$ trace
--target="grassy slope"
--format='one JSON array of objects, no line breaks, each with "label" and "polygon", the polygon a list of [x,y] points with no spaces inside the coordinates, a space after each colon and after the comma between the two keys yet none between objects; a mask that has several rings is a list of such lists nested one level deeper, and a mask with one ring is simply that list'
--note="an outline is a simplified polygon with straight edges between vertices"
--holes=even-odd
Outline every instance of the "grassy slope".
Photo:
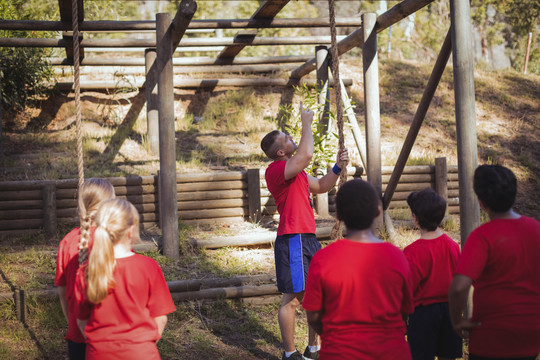
[{"label": "grassy slope", "polygon": [[[276,89],[217,90],[214,94],[180,91],[176,93],[176,126],[178,170],[184,172],[264,166],[266,161],[259,148],[259,139],[268,131],[276,127],[275,118],[281,98],[280,90]],[[478,151],[480,163],[496,162],[509,166],[516,172],[520,183],[520,192],[517,209],[540,219],[540,102],[540,77],[509,72],[485,72],[478,70],[475,75]],[[108,97],[103,94],[89,92],[82,95],[84,124],[85,176],[118,176],[128,174],[155,174],[159,168],[159,159],[147,152],[144,97],[137,93],[119,94]],[[76,178],[75,135],[72,98],[59,94],[54,97],[42,100],[38,106],[15,118],[5,117],[3,126],[4,168],[0,180],[47,178]],[[430,73],[432,66],[398,61],[385,61],[380,63],[380,80],[382,155],[384,166],[394,164]],[[452,71],[449,66],[444,74],[411,155],[410,163],[433,163],[435,157],[446,156],[449,164],[457,164],[457,154]],[[348,60],[341,66],[343,75],[354,80],[351,96],[357,105],[355,111],[359,120],[363,121],[363,91],[361,62]],[[353,139],[348,139],[349,147],[354,147]]]},{"label": "grassy slope", "polygon": [[[540,160],[538,143],[540,138],[540,78],[512,73],[486,73],[478,71],[476,75],[476,98],[479,162],[500,162],[512,168],[519,177],[520,191],[517,207],[519,211],[540,218]],[[204,119],[198,124],[192,124],[193,116],[186,116],[187,121],[177,122],[177,131],[180,171],[205,171],[217,167],[265,166],[258,147],[259,136],[274,126],[270,118],[276,114],[280,96],[277,92],[246,91],[235,97],[223,91],[211,97],[186,93],[177,94],[179,117],[186,108]],[[279,332],[276,319],[277,305],[254,306],[232,301],[179,303],[159,347],[164,359],[188,359],[211,358],[226,359],[249,358],[277,359],[280,353]],[[25,119],[8,120],[11,130],[4,130],[8,166],[25,168],[8,174],[3,179],[75,177],[74,132],[67,119],[72,104],[68,98],[60,96],[55,101],[44,101],[39,109],[29,111]],[[109,118],[98,105],[100,94],[85,94],[85,101],[87,174],[97,176],[153,173],[157,168],[158,161],[144,150],[144,113],[132,115],[128,110],[140,100],[135,95],[123,107],[115,108],[124,124],[116,126],[114,112],[107,111]],[[63,338],[65,327],[58,302],[29,300],[26,327],[14,318],[14,303],[0,304],[0,359],[64,359],[66,350]],[[430,67],[405,62],[387,61],[380,65],[383,160],[387,166],[395,161],[430,72]],[[181,261],[172,262],[157,254],[149,254],[160,262],[168,280],[270,272],[272,249],[201,251],[183,247]],[[0,244],[1,292],[9,292],[12,285],[29,290],[50,288],[53,284],[56,243],[50,243],[39,237],[25,237]],[[456,164],[457,156],[451,69],[447,68],[412,154],[412,163],[433,163],[434,157],[447,156],[449,164]],[[355,78],[355,85],[351,90],[359,120],[363,117],[362,102],[361,66],[352,62],[342,65],[344,76]],[[305,345],[306,320],[300,313],[300,324],[297,328],[299,349]],[[405,243],[414,240],[414,234],[399,232]],[[184,230],[182,236],[189,236],[189,230]]]}]

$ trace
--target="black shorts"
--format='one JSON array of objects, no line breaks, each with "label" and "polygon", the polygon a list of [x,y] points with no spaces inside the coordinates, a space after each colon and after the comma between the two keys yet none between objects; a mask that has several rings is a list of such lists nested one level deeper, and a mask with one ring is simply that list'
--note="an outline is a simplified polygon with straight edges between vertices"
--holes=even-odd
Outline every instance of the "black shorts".
[{"label": "black shorts", "polygon": [[413,360],[419,360],[428,359],[433,360],[435,356],[451,358],[458,358],[462,357],[462,339],[453,329],[451,324],[447,302],[442,302],[428,305],[416,307],[414,313],[410,315],[407,328],[407,336]]},{"label": "black shorts", "polygon": [[277,236],[274,249],[275,253],[275,261],[277,284],[278,290],[282,293],[298,293],[304,291],[309,267],[312,257],[321,247],[321,246],[314,234],[286,234]]},{"label": "black shorts", "polygon": [[483,357],[472,354],[469,354],[469,360],[533,360],[537,359],[537,356],[535,355],[528,357],[508,358],[510,357],[501,358],[497,358]]}]

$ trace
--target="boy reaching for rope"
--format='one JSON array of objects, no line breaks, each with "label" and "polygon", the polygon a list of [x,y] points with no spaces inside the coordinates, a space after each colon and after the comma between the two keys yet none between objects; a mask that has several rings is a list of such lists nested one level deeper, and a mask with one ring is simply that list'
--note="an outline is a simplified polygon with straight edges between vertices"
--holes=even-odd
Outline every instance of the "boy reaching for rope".
[{"label": "boy reaching for rope", "polygon": [[348,165],[349,159],[347,150],[339,151],[337,155],[337,162],[331,171],[320,179],[309,175],[304,171],[311,161],[314,151],[312,124],[314,112],[307,108],[304,109],[300,101],[300,111],[302,126],[302,134],[298,147],[290,136],[276,129],[268,134],[261,140],[261,148],[273,162],[268,166],[265,175],[268,188],[275,200],[280,217],[275,244],[275,265],[278,290],[284,294],[278,314],[278,318],[284,349],[283,359],[318,359],[319,340],[314,330],[310,326],[308,346],[303,356],[297,351],[294,341],[295,313],[303,298],[308,269],[312,257],[321,247],[315,235],[315,222],[310,193],[323,193],[329,191],[336,183],[342,168]]}]

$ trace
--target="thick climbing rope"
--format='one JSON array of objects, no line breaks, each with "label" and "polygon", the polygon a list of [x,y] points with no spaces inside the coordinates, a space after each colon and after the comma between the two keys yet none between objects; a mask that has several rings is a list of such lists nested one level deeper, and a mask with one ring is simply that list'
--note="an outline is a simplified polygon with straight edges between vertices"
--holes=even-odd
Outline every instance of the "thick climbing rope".
[{"label": "thick climbing rope", "polygon": [[[80,190],[84,180],[83,149],[82,119],[81,114],[80,87],[80,56],[78,18],[78,0],[72,0],[72,8],[73,52],[74,74],[75,111],[76,119],[76,134],[77,140],[76,144],[77,156],[78,184],[78,196],[80,196]],[[79,264],[81,264],[87,260],[88,239],[81,239],[79,246]]]},{"label": "thick climbing rope", "polygon": [[[329,0],[329,11],[331,40],[331,64],[334,84],[336,107],[336,118],[338,133],[338,138],[339,150],[342,151],[345,147],[343,125],[343,112],[340,81],[339,66],[339,58],[337,40],[335,18],[335,11],[334,0]],[[338,220],[332,230],[330,235],[332,239],[337,239],[342,237],[342,222]],[[347,180],[347,170],[344,166],[339,177],[338,188]]]}]

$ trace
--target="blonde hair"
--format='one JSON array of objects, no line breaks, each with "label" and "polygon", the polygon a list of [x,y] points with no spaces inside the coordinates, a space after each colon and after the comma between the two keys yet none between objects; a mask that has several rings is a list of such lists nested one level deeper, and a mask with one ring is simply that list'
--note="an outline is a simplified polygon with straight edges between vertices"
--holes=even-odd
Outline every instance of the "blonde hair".
[{"label": "blonde hair", "polygon": [[113,246],[125,239],[131,227],[132,229],[132,242],[140,242],[139,233],[139,214],[133,205],[128,201],[121,199],[113,199],[105,202],[101,205],[96,215],[96,229],[94,235],[94,244],[88,260],[86,271],[87,295],[90,302],[98,304],[106,298],[109,290],[115,286],[114,279],[115,260]]},{"label": "blonde hair", "polygon": [[114,188],[110,182],[104,179],[90,178],[85,181],[79,190],[78,203],[78,210],[80,221],[80,228],[79,257],[79,264],[84,263],[88,257],[88,245],[90,237],[90,229],[94,221],[94,218],[100,204],[104,201],[115,198]]}]

